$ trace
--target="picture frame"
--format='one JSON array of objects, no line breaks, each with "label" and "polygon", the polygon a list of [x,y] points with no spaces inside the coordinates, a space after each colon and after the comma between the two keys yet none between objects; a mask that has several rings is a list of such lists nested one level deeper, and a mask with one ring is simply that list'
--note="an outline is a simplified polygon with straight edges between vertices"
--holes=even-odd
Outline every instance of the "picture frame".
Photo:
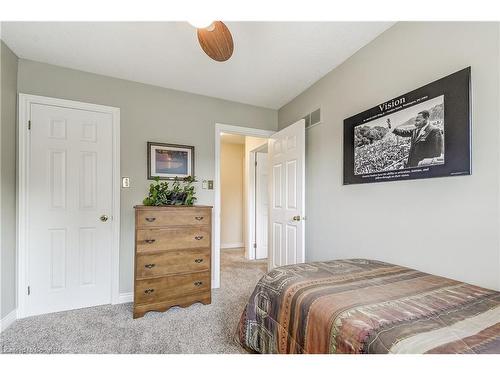
[{"label": "picture frame", "polygon": [[167,180],[182,179],[188,177],[194,177],[194,153],[195,149],[194,146],[153,142],[147,142],[147,160],[148,180],[153,180],[157,178],[161,180]]},{"label": "picture frame", "polygon": [[454,176],[471,175],[471,66],[392,99],[344,120],[343,158],[344,164],[343,185]]}]

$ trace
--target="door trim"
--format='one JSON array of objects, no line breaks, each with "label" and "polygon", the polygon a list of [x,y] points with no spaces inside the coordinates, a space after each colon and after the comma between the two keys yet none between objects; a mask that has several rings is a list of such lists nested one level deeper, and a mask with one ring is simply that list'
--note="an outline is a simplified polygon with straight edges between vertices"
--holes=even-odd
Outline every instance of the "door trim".
[{"label": "door trim", "polygon": [[220,228],[221,230],[220,215],[221,198],[220,187],[220,154],[221,133],[228,133],[246,136],[269,138],[276,131],[267,130],[216,123],[215,126],[215,173],[214,190],[215,200],[213,212],[213,226],[212,247],[213,251],[212,262],[212,288],[220,288]]},{"label": "door trim", "polygon": [[27,316],[26,307],[27,288],[29,284],[27,267],[28,253],[28,238],[29,230],[28,226],[29,210],[28,190],[29,162],[29,147],[30,137],[28,127],[28,121],[30,117],[30,108],[32,104],[40,104],[105,113],[112,115],[112,179],[113,183],[112,190],[112,219],[111,277],[110,303],[115,304],[120,303],[119,288],[120,210],[120,108],[62,99],[19,93],[18,98],[18,130],[17,175],[17,307],[17,315],[19,319]]}]

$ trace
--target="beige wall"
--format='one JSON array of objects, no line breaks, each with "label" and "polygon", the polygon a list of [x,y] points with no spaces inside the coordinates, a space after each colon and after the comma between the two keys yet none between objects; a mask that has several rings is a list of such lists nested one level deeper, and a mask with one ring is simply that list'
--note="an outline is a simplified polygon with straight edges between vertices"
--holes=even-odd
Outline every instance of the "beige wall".
[{"label": "beige wall", "polygon": [[[119,107],[121,111],[121,175],[131,177],[131,188],[121,190],[120,283],[120,292],[131,292],[133,284],[134,222],[133,206],[142,202],[150,183],[147,179],[146,158],[146,142],[151,141],[195,145],[195,172],[199,181],[206,179],[214,179],[215,131],[215,122],[265,129],[277,129],[277,111],[138,83],[84,72],[36,62],[19,59],[18,92],[54,97]],[[212,205],[214,201],[213,190],[202,190],[200,181],[197,185],[198,203]]]},{"label": "beige wall", "polygon": [[[221,174],[220,178],[221,188],[221,232],[220,237],[221,247],[241,247],[243,243],[243,169],[245,156],[243,144],[227,143],[221,143]],[[241,245],[235,246],[237,244]]]},{"label": "beige wall", "polygon": [[1,137],[1,177],[0,201],[1,215],[0,223],[1,231],[0,237],[1,249],[1,300],[1,319],[16,308],[16,274],[15,270],[16,260],[15,248],[16,244],[16,112],[17,78],[18,58],[2,41],[0,54],[1,66]]},{"label": "beige wall", "polygon": [[[323,123],[307,131],[306,194],[306,260],[362,257],[383,260],[500,290],[499,215],[499,180],[500,174],[499,151],[499,66],[499,23],[432,23],[398,23],[296,98],[279,110],[279,126],[283,127],[294,122],[312,110],[321,107]],[[346,186],[342,186],[342,135],[344,119],[392,98],[431,82],[467,66],[472,66],[473,123],[472,176],[453,177]]]}]

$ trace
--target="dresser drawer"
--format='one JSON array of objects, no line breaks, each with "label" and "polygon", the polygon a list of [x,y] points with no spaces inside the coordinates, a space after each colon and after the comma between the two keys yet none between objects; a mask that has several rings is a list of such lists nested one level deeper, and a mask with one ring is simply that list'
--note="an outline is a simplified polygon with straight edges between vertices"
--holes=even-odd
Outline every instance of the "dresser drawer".
[{"label": "dresser drawer", "polygon": [[169,226],[196,225],[211,225],[211,209],[182,207],[184,208],[173,208],[169,210],[150,209],[138,210],[137,213],[137,227],[145,228],[149,228]]},{"label": "dresser drawer", "polygon": [[173,298],[186,295],[210,290],[210,272],[206,271],[204,272],[200,272],[176,275],[169,276],[150,279],[136,280],[134,300],[135,304],[142,304],[154,302],[159,302]]},{"label": "dresser drawer", "polygon": [[186,250],[176,251],[168,251],[151,254],[138,254],[136,260],[136,277],[141,279],[145,278],[177,273],[181,273],[203,271],[210,269],[210,248],[205,249]]},{"label": "dresser drawer", "polygon": [[136,246],[137,252],[144,252],[162,250],[171,250],[210,247],[211,245],[211,237],[210,239],[211,228],[209,227],[200,226],[200,227],[165,228],[163,229],[141,229],[137,230]]}]

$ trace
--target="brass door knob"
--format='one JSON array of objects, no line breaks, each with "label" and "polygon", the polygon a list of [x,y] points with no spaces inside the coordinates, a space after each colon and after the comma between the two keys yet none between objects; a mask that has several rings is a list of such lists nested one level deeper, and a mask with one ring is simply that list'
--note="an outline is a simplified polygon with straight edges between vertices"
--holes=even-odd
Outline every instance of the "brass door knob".
[{"label": "brass door knob", "polygon": [[102,222],[106,222],[108,220],[108,216],[103,214],[103,215],[100,216],[100,219]]},{"label": "brass door knob", "polygon": [[291,219],[294,221],[298,221],[297,222],[301,220],[301,216],[299,215],[295,216]]}]

